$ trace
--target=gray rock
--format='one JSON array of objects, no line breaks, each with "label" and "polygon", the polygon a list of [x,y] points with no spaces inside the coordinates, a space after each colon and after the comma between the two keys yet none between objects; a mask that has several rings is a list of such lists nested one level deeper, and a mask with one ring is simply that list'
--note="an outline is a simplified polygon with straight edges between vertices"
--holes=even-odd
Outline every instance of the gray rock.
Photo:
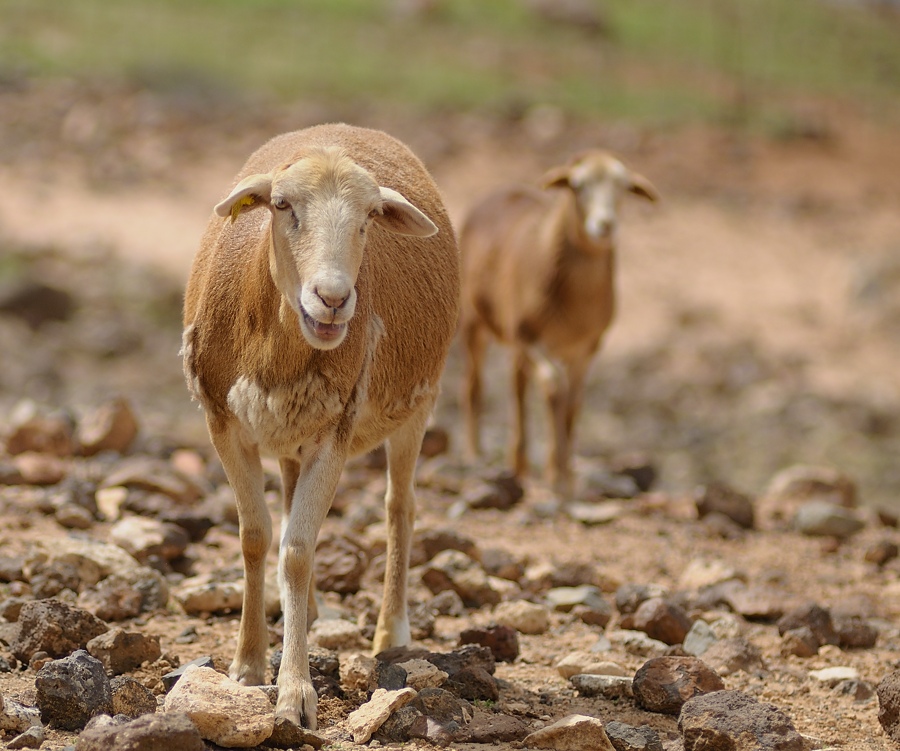
[{"label": "gray rock", "polygon": [[571,587],[556,587],[547,591],[546,600],[549,607],[558,612],[570,612],[577,606],[581,605],[598,612],[612,614],[612,607],[604,598],[599,588],[593,585],[582,585]]},{"label": "gray rock", "polygon": [[689,655],[698,657],[704,654],[718,639],[710,625],[705,621],[701,619],[697,619],[691,626],[683,641],[682,646],[684,652]]},{"label": "gray rock", "polygon": [[780,649],[781,656],[794,656],[802,658],[808,658],[818,654],[818,650],[821,644],[819,639],[808,626],[803,626],[798,628],[788,630],[783,633]]},{"label": "gray rock", "polygon": [[206,655],[197,658],[163,675],[161,679],[166,692],[170,691],[189,668],[195,666],[199,667],[214,668],[213,660],[211,656]]},{"label": "gray rock", "polygon": [[108,625],[87,611],[52,598],[45,600],[28,602],[23,605],[18,620],[18,629],[9,649],[15,657],[28,664],[35,653],[42,651],[53,657],[63,657],[85,647],[90,640],[108,630]]},{"label": "gray rock", "polygon": [[693,697],[683,704],[679,718],[678,725],[682,735],[685,751],[696,751],[721,748],[774,749],[781,751],[808,751],[807,741],[796,731],[789,717],[772,705],[762,703],[742,692],[724,690]]},{"label": "gray rock", "polygon": [[320,591],[335,592],[345,595],[354,593],[360,590],[363,578],[369,563],[369,554],[351,538],[344,535],[330,535],[322,538],[317,544],[315,556],[315,569],[314,573],[316,585]]},{"label": "gray rock", "polygon": [[93,613],[104,621],[117,621],[135,617],[140,614],[167,608],[170,593],[168,582],[160,572],[147,566],[141,566],[136,565],[120,573],[110,575],[100,581],[92,588],[82,591],[78,599],[78,605]]},{"label": "gray rock", "polygon": [[565,511],[570,518],[587,526],[593,526],[607,524],[620,518],[627,512],[627,505],[619,501],[606,501],[595,503],[573,501],[565,505]]},{"label": "gray rock", "polygon": [[327,739],[318,735],[314,732],[296,725],[292,722],[284,718],[276,718],[273,734],[264,742],[266,746],[282,749],[294,749],[301,748],[305,745],[311,746],[315,749],[320,749],[327,743]]},{"label": "gray rock", "polygon": [[733,611],[750,620],[774,621],[781,617],[791,604],[785,593],[771,587],[761,586],[748,586],[735,581],[723,594],[726,602]]},{"label": "gray rock", "polygon": [[90,718],[98,714],[111,714],[113,710],[110,682],[100,661],[92,657],[85,650],[78,650],[69,657],[52,661],[42,667],[35,678],[36,700],[43,722],[53,727],[68,730],[79,730],[84,727]]},{"label": "gray rock", "polygon": [[878,720],[884,731],[894,743],[900,743],[900,670],[895,670],[883,678],[875,687],[879,705]]},{"label": "gray rock", "polygon": [[622,722],[612,721],[606,723],[605,728],[608,737],[616,751],[663,751],[663,745],[656,730],[647,725],[643,725],[639,727],[634,727]]},{"label": "gray rock", "polygon": [[8,697],[0,696],[0,731],[25,732],[30,726],[41,726],[40,711],[31,707],[27,707]]},{"label": "gray rock", "polygon": [[600,697],[610,700],[615,700],[623,698],[629,698],[633,696],[633,678],[625,676],[620,676],[585,674],[576,674],[570,678],[570,682],[580,695],[588,697]]},{"label": "gray rock", "polygon": [[189,505],[200,499],[204,490],[198,486],[194,480],[171,466],[168,462],[147,456],[135,456],[118,463],[113,471],[103,480],[101,488],[120,486],[162,494],[181,504]]},{"label": "gray rock", "polygon": [[482,560],[475,542],[469,538],[452,529],[425,529],[415,533],[413,544],[413,554],[421,561],[418,565],[430,561],[438,554],[446,550],[455,550],[463,553],[474,560]]},{"label": "gray rock", "polygon": [[121,715],[133,719],[146,714],[154,714],[157,709],[157,700],[152,691],[130,676],[116,676],[109,681],[112,695],[113,713],[117,716]]},{"label": "gray rock", "polygon": [[75,751],[174,751],[204,751],[206,746],[197,728],[188,715],[182,712],[166,712],[152,715],[144,715],[126,723],[90,728],[80,734],[75,745]]},{"label": "gray rock", "polygon": [[550,627],[549,609],[541,605],[522,600],[516,600],[499,603],[493,611],[493,618],[497,623],[511,627],[524,634],[537,635],[545,633]]},{"label": "gray rock", "polygon": [[43,727],[36,726],[32,726],[8,742],[6,747],[9,749],[17,749],[30,748],[35,749],[40,748],[46,738],[46,733]]},{"label": "gray rock", "polygon": [[138,632],[126,632],[120,628],[115,628],[87,642],[87,651],[101,662],[109,675],[119,675],[129,672],[139,667],[145,662],[153,662],[161,656],[159,637]]},{"label": "gray rock", "polygon": [[863,618],[855,616],[836,616],[833,620],[839,646],[844,649],[867,649],[875,646],[878,639],[878,629]]},{"label": "gray rock", "polygon": [[775,500],[789,503],[799,501],[824,501],[849,508],[856,507],[858,493],[856,484],[852,479],[833,468],[808,465],[794,465],[779,472],[772,478],[765,495]]},{"label": "gray rock", "polygon": [[632,686],[635,698],[639,706],[649,711],[677,715],[686,700],[699,695],[724,690],[725,686],[721,679],[707,664],[695,657],[672,657],[651,658],[636,672]]},{"label": "gray rock", "polygon": [[797,511],[793,519],[793,526],[798,532],[810,536],[828,536],[840,538],[850,537],[865,526],[865,521],[852,510],[826,501],[809,501],[801,506]]},{"label": "gray rock", "polygon": [[715,671],[719,676],[728,676],[740,671],[751,673],[765,669],[763,658],[759,649],[742,636],[721,639],[710,646],[703,655],[703,662]]},{"label": "gray rock", "polygon": [[865,702],[872,698],[875,693],[873,686],[866,681],[857,679],[840,681],[835,687],[835,691],[843,695],[850,696],[856,702]]},{"label": "gray rock", "polygon": [[579,478],[579,496],[607,498],[614,499],[631,499],[640,494],[641,489],[635,477],[630,474],[614,472],[602,467],[593,467]]},{"label": "gray rock", "polygon": [[617,629],[607,633],[606,636],[610,644],[617,646],[632,654],[645,657],[662,656],[667,652],[669,646],[658,640],[653,639],[641,631],[626,629]]},{"label": "gray rock", "polygon": [[617,610],[623,615],[628,615],[633,614],[644,601],[654,597],[664,597],[667,593],[665,589],[657,585],[646,585],[629,583],[620,586],[616,591],[615,596],[615,605]]},{"label": "gray rock", "polygon": [[524,490],[520,482],[511,472],[501,472],[487,477],[480,483],[464,492],[462,499],[466,507],[474,509],[490,509],[508,510],[520,502],[524,495]]}]

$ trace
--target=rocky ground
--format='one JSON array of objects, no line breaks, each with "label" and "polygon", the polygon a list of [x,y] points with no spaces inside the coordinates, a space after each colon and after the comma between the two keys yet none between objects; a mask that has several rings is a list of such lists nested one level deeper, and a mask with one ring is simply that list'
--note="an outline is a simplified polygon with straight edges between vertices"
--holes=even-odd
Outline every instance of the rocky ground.
[{"label": "rocky ground", "polygon": [[[895,746],[879,719],[878,687],[900,660],[897,504],[896,284],[900,158],[889,130],[829,108],[826,129],[778,141],[694,129],[669,134],[537,117],[506,123],[446,118],[441,123],[398,121],[383,113],[274,112],[213,131],[200,115],[131,91],[108,97],[74,88],[3,90],[3,176],[18,188],[0,207],[4,242],[0,328],[3,451],[0,460],[0,726],[13,744],[39,709],[45,715],[43,748],[114,748],[107,729],[82,730],[91,715],[156,707],[159,723],[176,711],[169,673],[198,658],[213,669],[190,677],[213,696],[234,649],[242,572],[232,498],[180,376],[180,297],[184,270],[209,210],[245,153],[266,134],[315,119],[365,117],[411,141],[435,172],[457,220],[476,189],[504,178],[533,175],[575,146],[600,139],[654,180],[668,201],[658,212],[626,208],[619,319],[598,365],[581,431],[577,503],[561,506],[535,478],[518,489],[502,477],[505,362],[496,358],[486,463],[467,466],[457,455],[458,356],[452,353],[444,393],[420,468],[420,502],[411,585],[416,651],[373,662],[366,651],[380,592],[383,472],[376,455],[349,466],[323,533],[317,573],[324,615],[313,632],[320,698],[318,737],[280,737],[287,747],[304,742],[350,748],[363,743],[365,715],[354,714],[381,685],[398,704],[368,745],[481,747],[562,744],[529,735],[573,714],[599,719],[616,748],[695,748],[704,732],[724,748],[743,720],[760,748],[888,749]],[[101,689],[95,704],[59,701],[60,676],[86,676]],[[572,730],[583,748],[601,747],[594,724]],[[275,669],[282,630],[273,601],[270,633]],[[277,742],[260,729],[244,746]],[[890,679],[881,689],[889,709],[895,693]],[[277,482],[272,471],[271,507],[277,508]],[[157,734],[192,732],[173,725]]]}]

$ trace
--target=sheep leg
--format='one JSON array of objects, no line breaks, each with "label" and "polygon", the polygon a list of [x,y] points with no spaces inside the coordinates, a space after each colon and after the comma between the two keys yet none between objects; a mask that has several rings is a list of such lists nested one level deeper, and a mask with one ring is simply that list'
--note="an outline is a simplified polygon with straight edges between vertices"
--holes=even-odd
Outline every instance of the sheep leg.
[{"label": "sheep leg", "polygon": [[479,429],[479,421],[482,409],[482,382],[481,375],[484,356],[487,344],[486,330],[475,321],[466,321],[462,327],[462,336],[465,354],[464,392],[462,402],[466,435],[466,451],[468,460],[475,460],[481,452]]},{"label": "sheep leg", "polygon": [[266,652],[269,640],[265,617],[264,581],[266,556],[272,541],[271,519],[264,500],[264,480],[260,456],[257,447],[242,441],[237,428],[232,426],[219,426],[208,420],[211,440],[219,456],[235,495],[239,520],[240,538],[244,564],[245,585],[242,610],[236,650],[229,672],[232,679],[246,685],[260,685],[265,682]]},{"label": "sheep leg", "polygon": [[[283,497],[283,508],[282,529],[287,526],[300,473],[300,463],[293,459],[282,458],[279,462],[282,477]],[[315,582],[311,581],[308,598],[307,623],[307,631],[318,616],[318,609],[315,595],[316,593]],[[283,594],[284,582],[279,579],[279,588],[282,593],[281,602],[286,601]]]},{"label": "sheep leg", "polygon": [[570,394],[570,384],[567,370],[559,363],[543,355],[539,360],[537,371],[547,404],[551,438],[545,473],[546,481],[558,493],[566,497],[570,492],[568,464],[569,452],[569,433],[567,429],[567,412]]},{"label": "sheep leg", "polygon": [[570,496],[573,486],[572,463],[572,457],[574,442],[574,427],[577,416],[581,409],[587,372],[590,362],[590,357],[582,361],[571,362],[567,364],[567,389],[563,423],[563,440],[564,452],[559,455],[557,469],[558,484],[557,491]]},{"label": "sheep leg", "polygon": [[285,718],[298,725],[315,730],[317,723],[317,695],[310,678],[308,656],[307,626],[310,621],[309,605],[312,582],[314,551],[319,530],[331,505],[347,453],[332,440],[327,439],[317,446],[305,447],[289,513],[282,531],[279,555],[279,571],[284,619],[284,639],[282,660],[277,682],[278,688],[276,715]]},{"label": "sheep leg", "polygon": [[514,413],[513,429],[511,449],[512,462],[515,475],[520,477],[526,474],[528,470],[528,444],[526,402],[527,388],[531,367],[531,362],[525,348],[517,347],[514,354],[513,371]]},{"label": "sheep leg", "polygon": [[373,643],[373,652],[376,654],[388,648],[407,644],[411,641],[407,600],[407,581],[411,543],[415,517],[415,469],[432,404],[429,403],[419,410],[387,440],[388,477],[385,501],[387,521],[387,544],[384,592]]}]

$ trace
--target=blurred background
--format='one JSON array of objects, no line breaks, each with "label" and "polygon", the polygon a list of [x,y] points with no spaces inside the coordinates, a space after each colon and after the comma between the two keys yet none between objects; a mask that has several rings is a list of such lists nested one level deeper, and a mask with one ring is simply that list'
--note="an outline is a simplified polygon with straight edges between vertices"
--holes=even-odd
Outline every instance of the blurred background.
[{"label": "blurred background", "polygon": [[[179,361],[181,292],[189,263],[210,211],[249,152],[276,133],[332,119],[383,128],[407,141],[433,171],[457,224],[480,192],[503,181],[531,180],[586,145],[608,147],[655,183],[664,198],[659,208],[626,205],[620,246],[620,314],[592,372],[589,398],[579,430],[578,452],[587,461],[604,462],[635,451],[651,458],[664,489],[687,492],[696,484],[722,480],[747,492],[760,493],[775,471],[796,462],[832,465],[860,482],[864,503],[900,507],[900,3],[877,0],[165,0],[0,0],[0,277],[0,421],[9,421],[25,399],[77,412],[119,393],[134,403],[146,432],[162,445],[207,444],[200,414],[187,398]],[[499,352],[491,363],[491,460],[502,461],[507,409],[505,360]],[[453,351],[436,419],[458,442],[459,353]],[[532,459],[540,467],[544,448],[537,445]]]}]

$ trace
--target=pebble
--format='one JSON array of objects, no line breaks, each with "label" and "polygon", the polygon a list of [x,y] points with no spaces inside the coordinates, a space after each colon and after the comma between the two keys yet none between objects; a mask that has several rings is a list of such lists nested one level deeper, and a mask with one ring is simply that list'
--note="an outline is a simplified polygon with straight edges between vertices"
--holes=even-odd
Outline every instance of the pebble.
[{"label": "pebble", "polygon": [[755,513],[753,501],[750,497],[722,483],[714,483],[703,487],[695,491],[694,499],[699,517],[703,519],[711,514],[721,514],[732,521],[743,529],[753,529],[755,524]]},{"label": "pebble", "polygon": [[172,592],[172,597],[179,603],[186,614],[191,615],[224,614],[238,611],[242,608],[244,588],[243,581],[216,581],[207,576],[199,576],[186,579]]},{"label": "pebble", "polygon": [[363,635],[362,630],[357,624],[337,618],[321,619],[314,622],[309,633],[309,642],[329,650],[344,650],[368,647],[368,642]]},{"label": "pebble", "polygon": [[108,631],[108,625],[89,612],[56,599],[50,599],[27,602],[21,607],[16,634],[10,646],[10,650],[17,659],[28,664],[37,652],[45,652],[51,657],[62,657],[84,648],[91,639]]},{"label": "pebble", "polygon": [[137,436],[139,429],[137,418],[128,400],[120,397],[101,405],[86,415],[79,421],[76,432],[76,437],[82,456],[93,456],[103,451],[112,451],[122,455],[126,452]]},{"label": "pebble", "polygon": [[878,720],[886,735],[896,744],[900,744],[900,670],[895,669],[884,677],[876,686],[876,693],[878,700]]},{"label": "pebble", "polygon": [[720,676],[729,676],[741,671],[748,673],[758,672],[765,668],[761,652],[757,647],[743,637],[739,636],[722,639],[715,642],[703,653],[703,661]]},{"label": "pebble", "polygon": [[493,624],[485,628],[477,627],[465,629],[459,635],[459,645],[472,644],[479,644],[490,649],[495,659],[499,661],[512,662],[519,656],[519,649],[518,632],[510,626]]},{"label": "pebble", "polygon": [[202,667],[213,668],[214,664],[211,656],[205,655],[197,658],[163,675],[161,679],[166,692],[170,691],[176,684],[177,682],[188,669],[192,667]]},{"label": "pebble", "polygon": [[692,623],[690,628],[683,640],[682,647],[685,653],[689,655],[698,657],[704,654],[718,639],[712,628],[705,620],[697,619]]},{"label": "pebble", "polygon": [[26,731],[30,726],[41,726],[40,710],[23,705],[11,698],[0,695],[0,731],[11,731],[19,733]]},{"label": "pebble", "polygon": [[21,749],[26,748],[37,749],[41,747],[46,738],[46,733],[43,727],[34,726],[29,728],[11,740],[6,745],[7,749]]},{"label": "pebble", "polygon": [[569,680],[580,695],[588,697],[600,697],[610,700],[615,700],[623,698],[631,698],[633,694],[633,678],[629,676],[586,674],[575,674]]},{"label": "pebble", "polygon": [[447,673],[441,670],[431,663],[422,659],[415,659],[396,664],[406,672],[405,682],[407,687],[420,691],[424,689],[440,687],[448,677]]},{"label": "pebble", "polygon": [[600,661],[591,653],[577,651],[568,654],[555,663],[555,667],[563,679],[570,679],[573,675],[582,674],[617,676],[625,676],[629,674],[620,664],[610,661]]},{"label": "pebble", "polygon": [[493,610],[493,619],[499,624],[511,627],[523,634],[532,635],[539,635],[547,632],[550,627],[550,617],[548,609],[542,605],[522,600],[514,600],[499,603]]},{"label": "pebble", "polygon": [[153,692],[131,676],[120,675],[111,679],[110,684],[112,695],[113,715],[122,715],[132,719],[147,714],[154,714],[157,709],[157,701]]},{"label": "pebble", "polygon": [[495,605],[501,601],[501,594],[493,585],[492,580],[476,561],[460,551],[454,550],[444,550],[436,555],[430,562],[423,567],[422,581],[434,595],[450,589],[457,593],[466,606],[478,608],[487,605]]},{"label": "pebble", "polygon": [[586,526],[596,526],[610,523],[620,518],[627,513],[627,505],[619,501],[606,501],[595,503],[572,501],[565,506],[565,511],[570,518]]},{"label": "pebble", "polygon": [[102,663],[89,655],[84,649],[78,649],[66,658],[50,661],[39,670],[35,678],[36,704],[40,711],[42,720],[51,727],[67,730],[81,730],[94,715],[113,713],[111,686]]},{"label": "pebble", "polygon": [[346,535],[325,535],[316,546],[314,575],[316,585],[321,592],[336,592],[343,595],[352,594],[359,591],[362,585],[362,578],[369,566],[369,556],[366,550]]},{"label": "pebble", "polygon": [[650,638],[658,640],[670,645],[681,644],[684,640],[692,625],[691,620],[683,608],[663,598],[651,598],[641,603],[633,615],[632,625],[634,629],[645,632]]},{"label": "pebble", "polygon": [[806,502],[798,509],[793,519],[793,527],[799,532],[808,536],[823,536],[839,538],[843,539],[852,536],[865,526],[865,522],[855,511],[831,502],[818,500]]},{"label": "pebble", "polygon": [[114,628],[88,641],[86,647],[87,651],[101,662],[109,675],[120,675],[134,670],[146,662],[151,663],[158,659],[161,655],[160,641],[158,636],[145,634],[140,632],[128,632],[120,628]]},{"label": "pebble", "polygon": [[134,516],[125,518],[115,523],[109,530],[109,540],[125,550],[141,563],[159,559],[170,562],[184,555],[190,540],[186,531],[181,526],[145,517]]},{"label": "pebble", "polygon": [[379,688],[374,692],[369,700],[349,714],[347,722],[355,744],[368,743],[374,732],[381,727],[391,714],[412,701],[418,693],[413,688],[406,688],[394,691]]},{"label": "pebble", "polygon": [[663,751],[663,746],[657,731],[647,725],[635,727],[616,721],[606,722],[605,729],[610,740],[617,751]]},{"label": "pebble", "polygon": [[843,666],[836,666],[808,672],[811,678],[830,687],[834,687],[844,681],[857,681],[861,678],[859,672],[856,668]]},{"label": "pebble", "polygon": [[581,605],[591,610],[603,613],[612,613],[612,607],[605,599],[598,587],[591,585],[583,585],[571,587],[556,587],[546,592],[546,600],[549,607],[558,612],[569,612],[575,607]]},{"label": "pebble", "polygon": [[557,721],[526,736],[523,742],[526,747],[562,751],[616,751],[607,735],[602,720],[585,715],[572,714]]},{"label": "pebble", "polygon": [[607,632],[607,637],[612,645],[623,649],[631,654],[645,657],[662,656],[667,652],[668,646],[663,642],[651,638],[643,632],[635,630],[619,629]]},{"label": "pebble", "polygon": [[683,657],[665,656],[650,659],[635,672],[633,690],[638,706],[648,711],[677,715],[687,699],[702,694],[725,690],[725,686],[720,677],[704,662],[694,657]]},{"label": "pebble", "polygon": [[169,711],[156,714],[148,714],[121,724],[91,727],[80,733],[74,751],[117,751],[124,748],[130,751],[157,751],[161,749],[171,749],[179,751],[204,751],[206,746],[197,727],[186,713],[177,711]]},{"label": "pebble", "polygon": [[784,502],[817,500],[825,501],[849,508],[856,507],[858,494],[856,483],[850,478],[834,468],[810,465],[793,465],[779,472],[770,480],[765,495],[775,500]]},{"label": "pebble", "polygon": [[112,472],[101,482],[101,488],[122,486],[131,489],[138,489],[154,493],[160,493],[181,504],[190,505],[199,500],[204,493],[195,481],[178,471],[167,462],[150,456],[142,455],[127,458],[117,463]]},{"label": "pebble", "polygon": [[693,559],[687,565],[678,580],[678,590],[689,590],[696,591],[732,580],[745,578],[741,572],[731,565],[721,560]]}]

